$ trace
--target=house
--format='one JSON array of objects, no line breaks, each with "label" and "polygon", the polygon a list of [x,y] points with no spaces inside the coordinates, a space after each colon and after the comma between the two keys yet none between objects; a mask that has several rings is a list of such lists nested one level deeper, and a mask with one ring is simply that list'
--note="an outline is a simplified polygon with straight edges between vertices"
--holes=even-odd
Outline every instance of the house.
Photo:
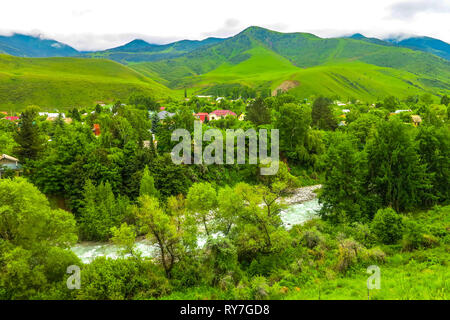
[{"label": "house", "polygon": [[334,103],[338,106],[345,106],[348,104],[338,101],[334,101]]},{"label": "house", "polygon": [[106,103],[102,101],[95,101],[95,105],[100,105],[101,107],[106,106]]},{"label": "house", "polygon": [[412,121],[413,121],[413,125],[417,127],[422,121],[421,117],[418,115],[411,115]]},{"label": "house", "polygon": [[[151,144],[150,140],[144,140],[143,143],[143,148],[145,148],[150,149],[151,145]],[[155,148],[157,148],[158,140],[157,142],[156,135],[154,134],[152,134],[152,141]]]},{"label": "house", "polygon": [[218,120],[226,117],[227,116],[235,116],[237,115],[233,112],[229,110],[215,110],[209,114],[209,119],[212,120]]},{"label": "house", "polygon": [[13,170],[17,176],[21,174],[22,170],[22,166],[20,165],[19,160],[11,156],[5,155],[7,154],[2,154],[0,157],[0,179],[2,178],[2,174],[4,175],[6,170]]},{"label": "house", "polygon": [[205,120],[209,120],[209,114],[207,113],[198,113],[193,115],[203,123]]},{"label": "house", "polygon": [[8,116],[4,118],[4,119],[15,122],[19,120],[21,118],[17,116]]},{"label": "house", "polygon": [[99,136],[101,132],[100,129],[100,125],[98,124],[94,124],[92,132],[93,131],[95,135],[95,136]]},{"label": "house", "polygon": [[46,120],[49,121],[53,121],[60,117],[61,116],[62,119],[65,119],[66,117],[64,113],[56,113],[42,112],[38,112],[39,116],[47,116]]},{"label": "house", "polygon": [[158,116],[159,120],[163,120],[167,118],[173,117],[175,114],[176,113],[171,113],[167,111],[164,111],[166,110],[160,112],[156,115]]},{"label": "house", "polygon": [[393,113],[398,114],[399,114],[403,112],[412,112],[412,110],[408,109],[410,110],[397,110]]},{"label": "house", "polygon": [[196,95],[197,98],[207,98],[208,99],[213,97],[210,95]]}]

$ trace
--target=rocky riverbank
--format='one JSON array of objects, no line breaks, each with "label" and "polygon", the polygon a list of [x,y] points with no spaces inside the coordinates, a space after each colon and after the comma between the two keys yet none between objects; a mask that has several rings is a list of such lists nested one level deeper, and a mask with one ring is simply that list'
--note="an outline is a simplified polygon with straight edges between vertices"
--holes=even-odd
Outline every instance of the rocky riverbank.
[{"label": "rocky riverbank", "polygon": [[283,198],[283,202],[289,205],[294,204],[300,203],[308,201],[315,199],[317,195],[314,191],[321,188],[323,186],[319,184],[320,185],[316,185],[298,188],[294,190],[293,190],[292,194],[288,196]]}]

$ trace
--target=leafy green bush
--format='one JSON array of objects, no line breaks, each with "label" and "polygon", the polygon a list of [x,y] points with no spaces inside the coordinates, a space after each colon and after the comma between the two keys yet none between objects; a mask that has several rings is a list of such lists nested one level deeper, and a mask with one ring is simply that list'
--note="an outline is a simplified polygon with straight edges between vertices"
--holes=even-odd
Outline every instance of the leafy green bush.
[{"label": "leafy green bush", "polygon": [[405,227],[405,231],[403,236],[402,243],[403,249],[407,251],[411,251],[423,247],[433,247],[439,244],[439,238],[427,233],[427,231],[425,227],[419,223],[413,220],[407,220]]},{"label": "leafy green bush", "polygon": [[75,294],[77,299],[88,300],[111,300],[156,298],[167,294],[172,290],[165,276],[163,270],[149,261],[145,261],[133,259],[109,259],[101,257],[96,259],[89,264],[83,267],[81,273],[81,287]]},{"label": "leafy green bush", "polygon": [[336,267],[339,272],[344,272],[348,270],[352,266],[358,262],[358,256],[363,249],[363,247],[357,242],[352,239],[344,239],[339,245],[339,253],[338,262]]},{"label": "leafy green bush", "polygon": [[316,227],[311,228],[311,229],[304,231],[303,235],[303,239],[305,243],[308,248],[312,249],[321,244],[325,241],[323,236],[316,228]]},{"label": "leafy green bush", "polygon": [[378,210],[371,224],[371,230],[382,243],[387,244],[393,244],[402,238],[402,232],[403,228],[402,217],[395,212],[392,208],[387,208]]},{"label": "leafy green bush", "polygon": [[374,248],[368,249],[362,251],[362,260],[369,263],[384,263],[386,260],[386,255],[380,248],[376,247]]}]

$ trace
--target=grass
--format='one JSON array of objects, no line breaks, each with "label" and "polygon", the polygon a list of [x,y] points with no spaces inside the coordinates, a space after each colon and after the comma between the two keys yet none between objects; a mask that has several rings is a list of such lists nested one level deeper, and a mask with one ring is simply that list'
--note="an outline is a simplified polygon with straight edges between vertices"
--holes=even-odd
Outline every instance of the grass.
[{"label": "grass", "polygon": [[[344,99],[353,97],[368,101],[375,101],[389,95],[400,97],[435,91],[433,87],[424,85],[423,81],[419,81],[417,76],[406,71],[385,67],[381,67],[357,61],[339,61],[309,68],[300,68],[295,66],[287,59],[263,47],[256,47],[242,53],[248,58],[237,64],[226,62],[214,70],[201,75],[196,75],[185,77],[183,82],[179,82],[178,87],[187,86],[194,89],[194,92],[201,92],[205,88],[218,84],[229,83],[238,83],[246,86],[257,87],[267,85],[273,90],[286,80],[293,80],[299,83],[298,87],[291,89],[291,93],[300,97],[305,98],[320,94],[329,95],[338,95]],[[138,64],[136,69],[150,76],[157,73],[147,64]],[[162,83],[171,84],[167,81]]]},{"label": "grass", "polygon": [[[380,274],[381,276],[380,289],[374,289],[370,290],[370,300],[416,300],[429,299],[448,300],[450,297],[450,272],[447,264],[449,256],[448,249],[436,248],[437,249],[424,250],[411,253],[400,253],[388,258],[386,263],[380,266]],[[367,279],[370,275],[366,273],[366,268],[360,268],[348,277],[339,277],[332,279],[322,279],[317,283],[309,283],[300,289],[299,291],[293,290],[286,294],[285,299],[301,300],[318,299],[320,293],[320,299],[329,300],[338,300],[342,299],[359,300],[363,300],[368,299]],[[438,258],[431,263],[428,261],[420,261],[429,256]]]},{"label": "grass", "polygon": [[77,58],[21,58],[5,55],[0,55],[0,110],[18,110],[28,105],[35,104],[47,109],[64,109],[77,106],[91,106],[97,101],[114,101],[118,99],[126,100],[132,93],[139,93],[148,94],[160,98],[174,94],[171,90],[131,69],[118,63],[108,60]]},{"label": "grass", "polygon": [[[347,271],[337,271],[336,266],[338,252],[330,249],[316,256],[317,265],[307,260],[304,255],[294,256],[294,260],[301,259],[303,267],[301,271],[294,274],[283,269],[289,266],[274,270],[267,279],[270,288],[266,287],[269,299],[306,300],[367,300],[370,295],[370,300],[448,300],[450,296],[450,241],[448,231],[450,227],[450,206],[445,206],[426,211],[416,212],[408,215],[408,219],[413,219],[422,226],[427,234],[432,234],[440,241],[432,246],[423,246],[412,251],[403,250],[402,242],[392,245],[381,245],[380,249],[387,255],[384,262],[379,261],[363,260],[351,265]],[[206,286],[200,286],[174,292],[161,299],[191,299],[198,300],[221,299],[252,299],[248,295],[249,291],[243,291],[245,296],[240,296],[237,288],[243,285],[239,284],[227,290],[222,290],[216,287]],[[367,281],[370,275],[366,271],[368,266],[375,264],[380,268],[380,289],[373,289],[368,292]],[[333,228],[322,235],[340,234]],[[252,278],[246,279],[254,283]]]},{"label": "grass", "polygon": [[237,83],[255,88],[269,88],[274,90],[285,81],[292,80],[299,82],[299,86],[290,91],[301,98],[320,94],[340,96],[344,98],[351,97],[372,101],[391,95],[402,97],[428,92],[438,95],[450,92],[450,62],[430,54],[409,49],[377,44],[355,39],[322,39],[309,34],[299,33],[284,34],[256,27],[252,27],[233,37],[215,45],[201,50],[195,50],[181,57],[165,60],[132,64],[131,68],[173,89],[191,88],[195,93],[202,93],[206,88],[228,83]]}]

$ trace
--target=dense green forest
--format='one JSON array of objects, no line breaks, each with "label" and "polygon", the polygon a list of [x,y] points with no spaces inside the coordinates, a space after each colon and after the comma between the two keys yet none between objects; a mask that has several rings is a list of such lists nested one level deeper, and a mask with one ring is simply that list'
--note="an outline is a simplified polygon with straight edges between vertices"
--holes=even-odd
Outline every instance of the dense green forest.
[{"label": "dense green forest", "polygon": [[[269,96],[265,87],[259,92],[231,85],[230,90],[248,92],[248,98],[217,101],[192,97],[184,100],[164,99],[141,92],[107,107],[72,108],[65,114],[73,120],[69,124],[61,116],[51,121],[39,115],[40,107],[30,105],[21,114],[17,123],[0,117],[0,153],[18,158],[22,166],[22,177],[4,167],[0,184],[0,299],[367,299],[367,266],[376,265],[381,269],[381,289],[369,292],[371,299],[449,299],[450,223],[449,185],[450,181],[450,110],[448,96],[435,97],[429,94],[381,98],[375,103],[354,99],[343,106],[334,101],[336,97],[311,96],[307,99],[287,93]],[[169,155],[176,142],[170,140],[173,130],[183,128],[193,133],[195,113],[217,110],[226,109],[246,116],[243,122],[232,116],[202,123],[203,131],[213,127],[225,133],[227,129],[280,129],[280,160],[278,174],[271,176],[260,175],[261,164],[229,165],[176,165]],[[320,184],[318,199],[322,206],[318,217],[286,229],[279,215],[287,204],[282,200],[299,187]],[[80,241],[110,242],[122,249],[117,259],[100,257],[84,264],[71,248]],[[67,266],[78,265],[81,270],[81,288],[72,290],[67,287]],[[144,237],[157,248],[154,257],[143,257],[134,243]],[[161,106],[175,115],[160,120],[157,115]],[[205,237],[205,245],[199,245],[199,237]]]}]

